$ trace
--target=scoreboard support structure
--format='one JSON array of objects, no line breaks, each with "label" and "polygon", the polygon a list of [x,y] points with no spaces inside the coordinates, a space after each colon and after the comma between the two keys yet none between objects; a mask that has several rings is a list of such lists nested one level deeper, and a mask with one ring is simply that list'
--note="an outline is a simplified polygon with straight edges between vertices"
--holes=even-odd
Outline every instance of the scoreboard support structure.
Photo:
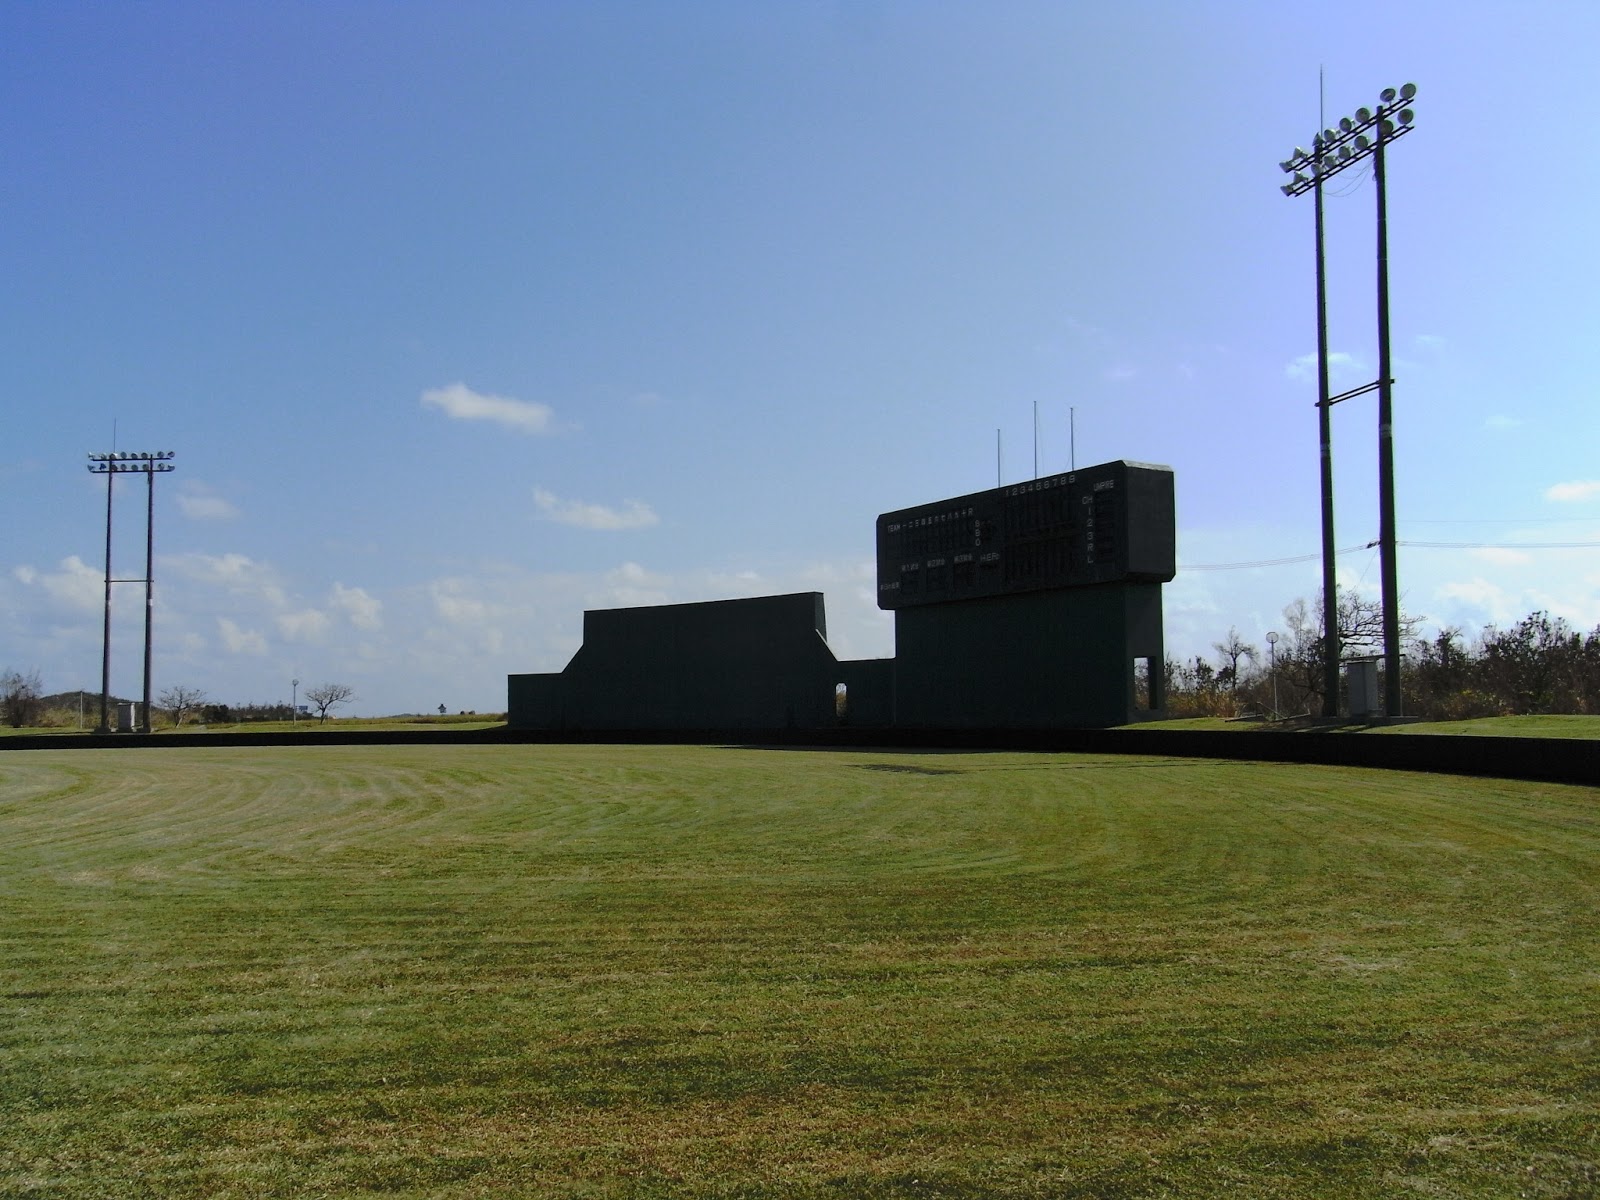
[{"label": "scoreboard support structure", "polygon": [[1031,728],[1117,725],[1162,714],[1164,642],[1160,585],[1176,575],[1174,491],[1171,468],[1119,461],[883,514],[877,522],[878,606],[894,612],[896,632],[894,721],[897,726],[927,728]]}]

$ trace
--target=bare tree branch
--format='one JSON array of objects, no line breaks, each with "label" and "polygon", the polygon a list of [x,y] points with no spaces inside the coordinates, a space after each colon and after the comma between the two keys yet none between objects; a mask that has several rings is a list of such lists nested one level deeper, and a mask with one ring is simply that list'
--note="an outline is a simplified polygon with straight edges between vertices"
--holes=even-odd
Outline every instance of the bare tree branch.
[{"label": "bare tree branch", "polygon": [[207,694],[204,690],[180,684],[165,689],[157,698],[160,706],[170,712],[175,726],[181,726],[184,716],[189,712],[200,707],[206,700]]},{"label": "bare tree branch", "polygon": [[340,683],[325,683],[306,690],[304,694],[310,705],[317,709],[319,716],[319,724],[325,722],[332,708],[355,698],[353,687]]}]

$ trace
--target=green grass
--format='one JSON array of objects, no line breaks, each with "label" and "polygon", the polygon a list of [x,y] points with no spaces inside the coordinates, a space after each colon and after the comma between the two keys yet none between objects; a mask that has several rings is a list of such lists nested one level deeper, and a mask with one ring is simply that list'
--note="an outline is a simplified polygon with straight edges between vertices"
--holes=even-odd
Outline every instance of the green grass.
[{"label": "green grass", "polygon": [[[234,733],[289,732],[308,733],[337,730],[385,731],[431,729],[464,731],[502,726],[506,721],[503,713],[486,714],[426,714],[405,716],[347,717],[332,715],[324,722],[313,715],[293,721],[257,721],[233,723],[205,723],[190,719],[181,728],[182,732]],[[172,726],[159,726],[156,733],[173,732]]]},{"label": "green grass", "polygon": [[1161,729],[1207,731],[1258,731],[1274,729],[1274,723],[1258,718],[1231,718],[1212,716],[1175,718],[1165,720],[1137,722],[1125,727],[1135,729]]},{"label": "green grass", "polygon": [[1591,789],[1354,770],[1122,757],[794,752],[678,747],[315,747],[3,752],[0,764],[0,1195],[34,1197],[493,1196],[694,1197],[1581,1197],[1600,1189],[1600,796]]},{"label": "green grass", "polygon": [[1530,714],[1449,721],[1421,722],[1404,725],[1374,727],[1372,731],[1388,733],[1409,732],[1440,734],[1543,738],[1600,738],[1600,715]]},{"label": "green grass", "polygon": [[[1392,734],[1414,733],[1543,738],[1600,738],[1600,715],[1530,714],[1446,721],[1420,721],[1389,725],[1353,725],[1332,727],[1335,731]],[[1320,727],[1304,720],[1279,723],[1254,719],[1233,719],[1217,717],[1196,717],[1135,724],[1126,728],[1213,731],[1266,731],[1303,732]]]},{"label": "green grass", "polygon": [[[355,717],[330,716],[326,722],[319,722],[314,715],[294,721],[260,721],[227,723],[205,722],[190,716],[180,728],[167,724],[164,716],[156,721],[156,736],[173,733],[307,733],[355,730],[377,732],[400,730],[437,730],[466,731],[500,727],[505,723],[504,713],[486,714],[426,714],[405,716]],[[27,726],[15,729],[0,725],[0,736],[54,734],[86,735],[93,727],[95,718],[91,715],[87,729],[80,729],[74,724],[67,726]]]}]

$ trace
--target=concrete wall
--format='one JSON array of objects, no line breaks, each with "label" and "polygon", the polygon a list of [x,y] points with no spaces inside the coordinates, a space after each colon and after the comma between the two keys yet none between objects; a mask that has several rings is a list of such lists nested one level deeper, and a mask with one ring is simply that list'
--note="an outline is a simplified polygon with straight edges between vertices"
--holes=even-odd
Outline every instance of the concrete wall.
[{"label": "concrete wall", "polygon": [[564,708],[562,698],[562,675],[558,673],[508,675],[507,726],[516,729],[559,730],[564,728]]},{"label": "concrete wall", "polygon": [[569,730],[616,729],[644,730],[825,728],[835,724],[835,691],[841,681],[851,688],[851,701],[867,713],[885,711],[888,700],[869,694],[884,673],[864,664],[840,664],[827,645],[823,596],[807,593],[691,604],[586,611],[583,645],[560,675],[512,675],[508,681],[508,723],[515,728]]},{"label": "concrete wall", "polygon": [[967,729],[1092,727],[1122,725],[1143,716],[1135,707],[1134,659],[1150,658],[1159,670],[1164,654],[1159,584],[1116,584],[999,596],[896,611],[895,724],[903,728]]},{"label": "concrete wall", "polygon": [[895,664],[893,659],[844,660],[837,664],[837,678],[847,689],[847,707],[844,716],[844,724],[867,728],[886,728],[894,723],[894,674]]},{"label": "concrete wall", "polygon": [[1135,696],[1134,659],[1147,658],[1159,668],[1164,656],[1160,584],[1118,584],[1006,595],[899,610],[895,615],[897,658],[839,662],[826,644],[823,597],[817,592],[693,604],[587,611],[583,645],[562,673],[509,676],[507,724],[516,729],[560,731],[615,730],[827,729],[839,723],[834,701],[839,684],[847,690],[846,724],[860,728],[1035,729],[1117,726],[1160,712],[1163,698],[1154,695],[1152,711],[1140,712]]}]

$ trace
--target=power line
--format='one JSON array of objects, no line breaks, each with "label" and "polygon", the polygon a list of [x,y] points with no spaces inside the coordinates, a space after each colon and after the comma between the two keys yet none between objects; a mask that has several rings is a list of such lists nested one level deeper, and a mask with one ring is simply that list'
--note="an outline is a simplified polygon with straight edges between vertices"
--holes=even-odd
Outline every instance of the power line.
[{"label": "power line", "polygon": [[1433,524],[1438,525],[1491,525],[1574,524],[1592,524],[1600,522],[1600,518],[1590,517],[1536,517],[1514,518],[1469,518],[1439,519],[1407,518],[1407,525]]},{"label": "power line", "polygon": [[[1214,571],[1248,569],[1296,564],[1315,560],[1321,557],[1320,553],[1313,553],[1269,559],[1230,563],[1202,564],[1179,564],[1179,571]],[[1359,552],[1369,549],[1377,543],[1367,543],[1362,545],[1336,550],[1335,554],[1344,555]]]},{"label": "power line", "polygon": [[1514,549],[1518,550],[1600,548],[1600,541],[1544,542],[1505,542],[1501,543],[1459,542],[1403,541],[1399,544],[1409,547],[1436,549]]},{"label": "power line", "polygon": [[[1550,542],[1509,542],[1501,543],[1413,541],[1406,540],[1396,544],[1409,548],[1438,549],[1491,549],[1524,550],[1600,548],[1600,541]],[[1228,563],[1198,564],[1179,564],[1179,571],[1217,571],[1251,569],[1297,564],[1315,560],[1320,555],[1314,553],[1268,559]],[[1346,555],[1369,550],[1378,545],[1377,540],[1363,544],[1336,550],[1336,555]]]}]

